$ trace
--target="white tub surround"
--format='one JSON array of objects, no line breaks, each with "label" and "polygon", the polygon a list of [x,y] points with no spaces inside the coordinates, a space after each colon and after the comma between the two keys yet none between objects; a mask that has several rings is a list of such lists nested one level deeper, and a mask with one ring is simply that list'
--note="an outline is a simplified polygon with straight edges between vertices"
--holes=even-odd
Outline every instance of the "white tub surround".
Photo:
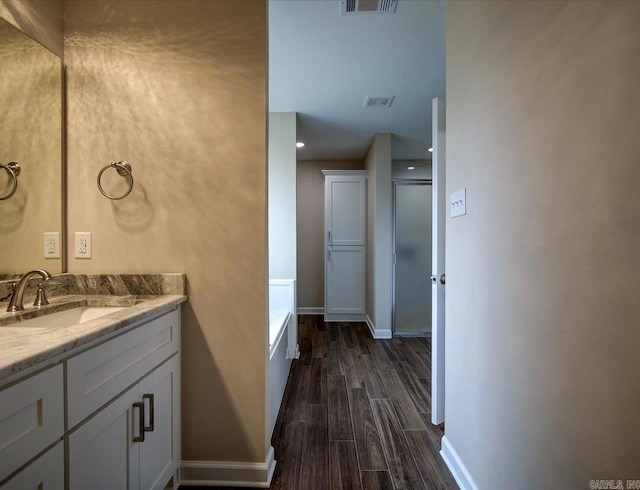
[{"label": "white tub surround", "polygon": [[296,305],[296,283],[295,279],[271,279],[269,282],[269,341],[270,359],[275,351],[285,332],[287,335],[285,339],[287,344],[286,357],[290,359],[295,359],[299,357],[299,350],[297,342]]},{"label": "white tub surround", "polygon": [[291,360],[299,356],[297,337],[296,297],[295,292],[296,281],[292,279],[269,280],[269,337],[270,341],[267,391],[268,399],[268,435],[270,440],[277,419],[291,365]]}]

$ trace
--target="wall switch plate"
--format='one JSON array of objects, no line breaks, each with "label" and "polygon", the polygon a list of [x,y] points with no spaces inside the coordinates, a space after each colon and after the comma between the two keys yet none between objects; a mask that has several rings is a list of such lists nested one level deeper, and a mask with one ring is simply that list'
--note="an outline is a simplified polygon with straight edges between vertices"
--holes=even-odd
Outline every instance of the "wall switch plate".
[{"label": "wall switch plate", "polygon": [[75,232],[75,258],[85,259],[90,259],[92,255],[92,251],[91,232]]},{"label": "wall switch plate", "polygon": [[466,214],[466,188],[462,189],[452,193],[450,197],[450,215],[452,218],[461,216]]},{"label": "wall switch plate", "polygon": [[59,232],[44,232],[44,258],[60,258],[60,236]]}]

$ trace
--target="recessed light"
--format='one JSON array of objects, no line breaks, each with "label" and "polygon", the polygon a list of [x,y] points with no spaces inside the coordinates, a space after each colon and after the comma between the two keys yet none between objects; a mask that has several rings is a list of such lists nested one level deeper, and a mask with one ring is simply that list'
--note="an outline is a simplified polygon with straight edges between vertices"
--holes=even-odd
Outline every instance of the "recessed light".
[{"label": "recessed light", "polygon": [[414,166],[408,166],[407,169],[410,170],[415,170],[416,167]]},{"label": "recessed light", "polygon": [[428,149],[429,152],[433,152],[433,148],[431,147],[429,148]]},{"label": "recessed light", "polygon": [[296,145],[297,148],[301,148],[305,146],[306,145],[302,142],[297,142]]}]

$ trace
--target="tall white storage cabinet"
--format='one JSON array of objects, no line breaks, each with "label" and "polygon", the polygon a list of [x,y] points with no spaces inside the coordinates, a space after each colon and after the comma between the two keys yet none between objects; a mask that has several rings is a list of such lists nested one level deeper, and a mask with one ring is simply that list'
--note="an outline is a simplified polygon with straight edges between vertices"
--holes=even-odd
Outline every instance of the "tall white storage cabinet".
[{"label": "tall white storage cabinet", "polygon": [[323,171],[325,179],[325,305],[325,321],[366,321],[366,209],[367,171]]}]

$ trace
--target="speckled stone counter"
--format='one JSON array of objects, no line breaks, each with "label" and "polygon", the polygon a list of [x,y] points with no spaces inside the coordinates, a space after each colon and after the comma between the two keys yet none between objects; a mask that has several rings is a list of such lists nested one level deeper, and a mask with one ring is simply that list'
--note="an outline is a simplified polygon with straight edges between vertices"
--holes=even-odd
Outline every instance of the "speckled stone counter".
[{"label": "speckled stone counter", "polygon": [[[35,366],[57,361],[66,354],[94,341],[135,323],[158,316],[173,309],[186,300],[186,279],[184,274],[116,275],[83,275],[62,274],[53,276],[56,283],[46,288],[50,304],[39,308],[32,306],[35,288],[31,285],[24,298],[25,311],[17,313],[6,313],[11,291],[10,282],[0,282],[0,385],[22,371],[29,370]],[[19,326],[22,321],[78,306],[127,306],[99,318],[68,327],[55,327],[54,321],[50,327]]]}]

